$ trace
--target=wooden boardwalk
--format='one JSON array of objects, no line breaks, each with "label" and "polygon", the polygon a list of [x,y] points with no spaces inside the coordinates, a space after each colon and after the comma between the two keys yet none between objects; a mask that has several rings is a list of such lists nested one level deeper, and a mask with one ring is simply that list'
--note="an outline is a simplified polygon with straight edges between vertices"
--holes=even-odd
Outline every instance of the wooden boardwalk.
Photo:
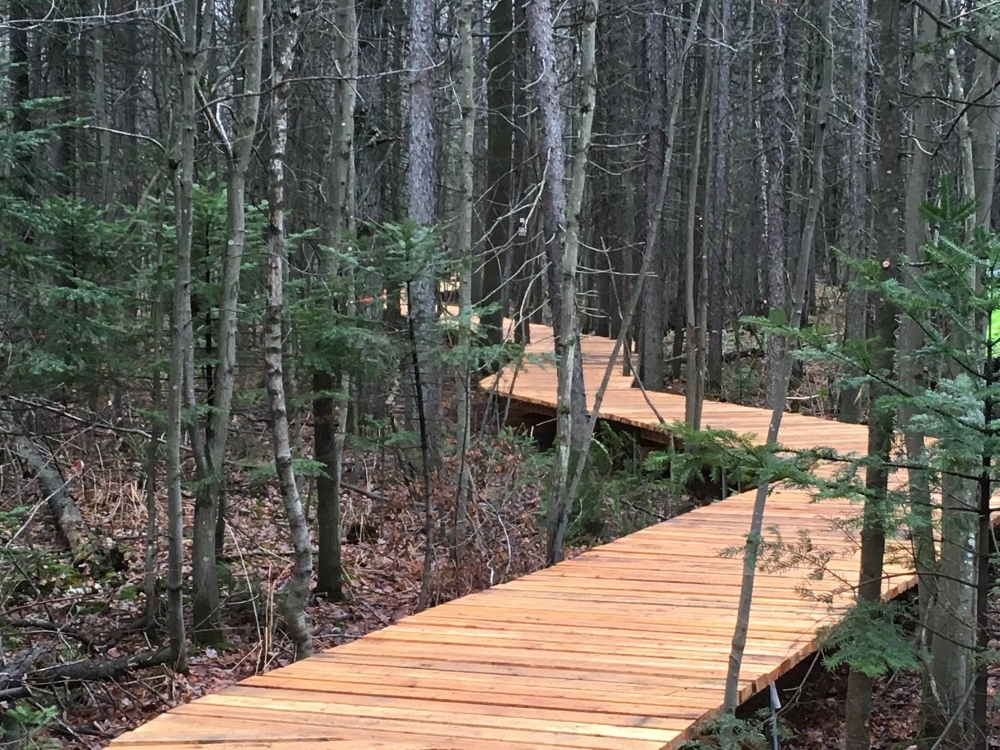
[{"label": "wooden boardwalk", "polygon": [[[722,549],[744,543],[754,492],[747,492],[635,533],[556,566],[428,610],[362,638],[176,708],[112,743],[118,749],[147,747],[226,750],[268,748],[451,750],[562,748],[641,750],[674,748],[721,705],[743,561],[719,556]],[[810,569],[758,574],[748,640],[741,676],[744,700],[816,651],[818,629],[836,622],[858,577],[858,542],[841,521],[858,513],[848,502],[813,503],[806,493],[779,487],[769,497],[765,526],[778,525],[786,541],[805,531],[818,548],[832,552],[823,580],[807,580]],[[834,446],[843,451],[865,452],[866,428],[788,414],[781,429],[781,442],[793,447]],[[552,411],[555,398],[554,366],[531,365],[504,374],[499,388],[521,403]],[[606,419],[652,431],[659,423],[630,377],[614,378],[601,408]],[[770,415],[766,411],[727,404],[705,403],[704,425],[764,435]],[[613,344],[604,338],[583,337],[585,381],[592,392],[600,382]],[[650,392],[649,396],[666,422],[684,418],[684,397]],[[912,572],[890,568],[885,594],[896,594],[915,584]],[[530,353],[551,353],[551,330],[534,325]],[[829,595],[832,605],[801,595],[803,583],[816,595]]]}]

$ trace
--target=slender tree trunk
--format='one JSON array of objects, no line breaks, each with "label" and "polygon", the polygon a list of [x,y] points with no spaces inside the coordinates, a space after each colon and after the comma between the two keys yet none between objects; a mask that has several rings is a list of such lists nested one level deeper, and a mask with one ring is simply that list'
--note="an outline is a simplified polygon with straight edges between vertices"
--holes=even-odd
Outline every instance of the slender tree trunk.
[{"label": "slender tree trunk", "polygon": [[14,133],[24,133],[31,130],[30,110],[25,106],[31,99],[30,53],[28,29],[32,19],[23,0],[13,0],[10,5],[9,48],[9,57],[10,65],[8,71],[10,82],[10,102],[13,108],[11,122]]},{"label": "slender tree trunk", "polygon": [[[563,269],[568,219],[563,142],[563,123],[557,79],[558,71],[550,0],[528,0],[525,10],[528,44],[530,48],[534,98],[538,108],[538,149],[543,177],[541,206],[548,292],[555,338],[555,352],[558,362],[563,360],[562,346],[571,333],[577,340],[580,331],[565,332],[562,327],[565,318],[563,304],[575,304],[575,300],[565,300],[563,296],[565,274]],[[587,413],[581,359],[575,357],[569,360],[572,374],[571,408],[574,416],[572,423],[572,449],[583,450],[583,430]]]},{"label": "slender tree trunk", "polygon": [[[701,404],[700,379],[698,369],[699,351],[704,347],[704,331],[699,329],[696,302],[696,249],[695,234],[698,204],[698,192],[705,111],[709,104],[710,83],[713,73],[713,47],[706,46],[700,88],[696,106],[697,110],[693,134],[693,147],[690,159],[685,243],[686,249],[686,293],[685,298],[687,330],[686,355],[685,415],[686,424],[693,429],[700,429]],[[718,2],[709,2],[706,18],[706,38],[713,38],[712,30]],[[703,215],[703,226],[707,223]],[[703,265],[708,260],[703,258]]]},{"label": "slender tree trunk", "polygon": [[[616,368],[616,364],[623,345],[627,342],[637,308],[643,296],[644,282],[655,259],[656,240],[662,218],[662,208],[665,204],[673,152],[673,140],[683,92],[682,79],[678,79],[673,92],[663,163],[665,170],[661,173],[658,198],[661,210],[653,215],[653,224],[649,236],[654,241],[646,243],[640,268],[622,319],[622,324],[608,361],[602,381],[595,393],[589,419],[586,423],[582,442],[583,448],[577,461],[574,475],[569,487],[568,498],[575,498],[585,469],[589,450],[605,393]],[[703,0],[697,0],[689,21],[686,36],[679,58],[683,62],[687,57],[697,38]],[[683,76],[683,65],[677,75]]]},{"label": "slender tree trunk", "polygon": [[461,266],[461,277],[459,283],[459,349],[463,360],[457,372],[458,406],[458,439],[460,455],[459,477],[454,522],[454,561],[460,571],[465,541],[467,508],[471,493],[471,476],[467,453],[471,443],[472,393],[472,277],[473,249],[474,169],[475,109],[474,94],[476,75],[474,63],[473,14],[473,0],[460,0],[457,17],[460,46],[460,69],[458,95],[461,114],[460,137],[459,196],[460,205],[456,223],[456,248]]},{"label": "slender tree trunk", "polygon": [[[989,473],[994,458],[987,453],[982,456],[982,470],[978,486],[979,503],[976,560],[976,648],[978,657],[973,692],[973,720],[975,750],[988,750],[991,733],[989,683],[990,642],[992,637],[991,619],[989,608],[992,585],[990,566],[992,556],[996,552],[993,540],[992,509],[993,482]],[[995,346],[991,338],[987,344],[983,370],[984,385],[989,389],[994,385],[993,363]],[[995,430],[994,399],[988,395],[983,404],[984,426],[987,436]]]},{"label": "slender tree trunk", "polygon": [[286,262],[284,240],[284,174],[288,131],[287,76],[293,64],[300,26],[300,7],[297,0],[292,0],[282,14],[283,32],[275,44],[276,54],[272,70],[270,100],[270,124],[271,152],[269,161],[267,303],[264,332],[267,388],[271,419],[272,440],[279,486],[289,526],[293,550],[292,574],[282,591],[285,623],[294,644],[296,659],[312,655],[312,639],[305,614],[312,574],[312,551],[309,531],[304,514],[292,462],[291,444],[284,383],[282,318],[284,303],[283,288]]},{"label": "slender tree trunk", "polygon": [[[932,51],[937,35],[937,24],[918,9],[916,36],[910,79],[913,92],[912,139],[909,149],[912,153],[906,188],[905,207],[905,255],[909,266],[916,267],[922,256],[920,248],[925,239],[924,222],[919,209],[926,199],[931,169],[931,158],[937,144],[932,118],[934,85],[937,75],[935,55]],[[917,469],[908,469],[909,502],[912,510],[911,532],[914,545],[915,564],[918,575],[918,594],[921,629],[919,640],[924,649],[930,649],[932,636],[926,628],[929,608],[936,595],[937,575],[930,488],[928,472]],[[900,324],[899,359],[898,367],[900,384],[906,393],[915,394],[921,389],[923,364],[915,353],[924,345],[924,333],[916,322],[904,315]],[[899,416],[908,462],[911,466],[918,466],[925,462],[924,436],[910,423],[915,411],[910,407],[902,407]],[[902,282],[913,289],[916,280],[908,273]]]},{"label": "slender tree trunk", "polygon": [[715,135],[712,207],[708,226],[710,246],[709,265],[704,273],[709,273],[707,292],[713,303],[707,307],[707,320],[700,325],[708,329],[702,331],[700,341],[707,337],[707,358],[701,369],[708,369],[702,377],[708,380],[700,383],[701,392],[708,390],[716,394],[721,390],[723,354],[722,339],[727,303],[725,276],[727,261],[727,216],[729,209],[729,175],[730,135],[732,126],[731,99],[731,74],[733,54],[732,36],[732,0],[719,0],[719,16],[716,89],[714,93],[715,109]]},{"label": "slender tree trunk", "polygon": [[[435,155],[433,77],[435,59],[434,0],[410,0],[409,11],[410,35],[408,65],[410,73],[410,124],[407,179],[409,217],[424,226],[429,227],[435,223]],[[408,313],[414,324],[418,359],[422,372],[413,374],[414,382],[419,380],[422,388],[421,401],[424,405],[427,439],[424,449],[428,471],[435,472],[441,468],[441,423],[442,413],[440,379],[440,369],[435,363],[437,358],[436,307],[436,293],[435,280],[426,268],[409,286]]]},{"label": "slender tree trunk", "polygon": [[[859,261],[867,257],[867,162],[868,146],[866,129],[869,44],[868,39],[868,0],[856,0],[851,7],[851,59],[850,92],[851,107],[846,151],[847,169],[847,192],[844,218],[844,250],[854,259]],[[867,296],[865,292],[850,285],[856,275],[850,272],[845,275],[849,285],[846,294],[844,342],[859,341],[865,338],[867,327]],[[838,395],[838,420],[857,424],[862,413],[859,387],[843,387]]]},{"label": "slender tree trunk", "polygon": [[[978,508],[978,482],[946,474],[941,479],[940,552],[936,597],[928,613],[930,628],[937,635],[933,640],[929,673],[931,702],[927,715],[926,733],[938,739],[944,748],[968,748],[974,745],[972,718],[973,701],[969,700],[969,691],[973,686],[975,643],[975,543],[977,527],[975,515]],[[959,104],[958,125],[962,196],[965,200],[976,200],[975,169],[972,138],[966,110]],[[964,86],[953,50],[948,51],[948,63],[951,85],[950,97],[957,103],[965,100]],[[969,346],[968,332],[960,327],[948,333],[949,345],[958,347]],[[945,469],[968,474],[979,469],[971,462],[963,462]],[[975,221],[975,216],[966,223],[965,241],[970,242]],[[954,365],[946,375],[954,378],[960,373]]]},{"label": "slender tree trunk", "polygon": [[[571,482],[571,453],[574,447],[574,421],[586,421],[586,411],[576,411],[573,402],[573,379],[579,366],[579,326],[576,307],[576,281],[581,215],[596,96],[596,40],[597,0],[586,0],[583,9],[580,74],[582,83],[579,126],[572,163],[570,190],[564,205],[565,234],[561,268],[561,315],[558,335],[561,340],[558,352],[557,416],[556,451],[547,514],[547,565],[563,560],[566,533],[573,499],[569,493]],[[555,65],[551,12],[548,0],[533,0],[529,5],[529,14],[534,10],[539,17],[529,18],[530,27],[538,37],[533,42],[544,49],[536,51],[542,66]],[[550,148],[549,166],[555,158]],[[558,116],[558,93],[554,105]]]},{"label": "slender tree trunk", "polygon": [[483,262],[481,304],[499,304],[495,311],[483,314],[481,321],[491,344],[499,344],[502,339],[502,318],[510,312],[500,302],[511,298],[501,290],[504,284],[511,285],[514,280],[504,277],[503,270],[511,250],[511,220],[514,164],[512,160],[513,118],[513,71],[514,45],[513,0],[496,0],[490,15],[490,42],[488,58],[489,75],[487,95],[488,99],[487,192],[485,225],[487,236],[486,256]]},{"label": "slender tree trunk", "polygon": [[112,204],[111,177],[111,135],[108,130],[107,89],[105,55],[105,38],[108,30],[103,26],[97,26],[93,32],[93,60],[94,78],[93,99],[94,122],[99,129],[97,134],[98,152],[96,161],[99,166],[99,181],[97,187],[97,200],[102,205]]},{"label": "slender tree trunk", "polygon": [[[831,26],[832,0],[824,0],[820,13],[823,32],[823,69],[820,90],[817,94],[817,112],[814,125],[812,156],[812,173],[800,245],[790,317],[787,325],[796,330],[801,324],[805,306],[814,236],[824,193],[824,161],[828,114],[833,94],[833,55]],[[738,610],[727,674],[723,710],[727,713],[735,712],[739,699],[739,677],[749,624],[756,567],[769,482],[765,480],[757,488],[745,550]],[[786,350],[772,393],[771,414],[766,443],[772,445],[776,443],[783,413],[792,369],[792,358]]]},{"label": "slender tree trunk", "polygon": [[[786,65],[787,5],[776,5],[771,12],[773,35],[768,87],[764,104],[763,121],[766,173],[767,180],[764,187],[766,194],[765,229],[768,269],[768,308],[770,312],[780,311],[788,316],[787,262],[786,235],[788,218],[785,199],[786,135],[791,114],[788,110],[788,98],[785,69]],[[768,403],[774,405],[780,399],[783,403],[781,375],[787,355],[785,337],[778,335],[768,335],[766,361]]]},{"label": "slender tree trunk", "polygon": [[[329,252],[341,253],[347,250],[354,234],[355,193],[356,185],[354,130],[357,66],[357,20],[355,0],[337,0],[336,66],[339,78],[334,85],[333,98],[334,117],[331,126],[332,167],[328,182],[327,239],[330,248],[322,251],[319,266],[319,283],[329,283],[336,274],[336,265]],[[341,555],[341,520],[340,503],[343,449],[346,436],[351,380],[343,374],[338,383],[333,373],[320,370],[314,374],[314,390],[320,395],[313,401],[314,423],[314,456],[324,464],[324,474],[317,479],[318,562],[317,571],[317,590],[323,592],[333,601],[343,600],[343,571]],[[338,385],[340,392],[334,417],[334,400],[329,394]],[[353,289],[348,298],[348,314],[354,314]]]},{"label": "slender tree trunk", "polygon": [[221,550],[224,525],[225,462],[234,389],[237,343],[237,316],[241,267],[246,238],[245,198],[247,173],[258,117],[263,45],[263,0],[249,0],[246,4],[241,61],[242,83],[234,141],[227,146],[227,242],[223,257],[217,340],[218,365],[214,368],[212,389],[213,401],[206,432],[208,440],[208,475],[197,492],[193,525],[192,563],[194,636],[202,644],[217,645],[223,641],[219,610],[220,598],[216,556]]},{"label": "slender tree trunk", "polygon": [[[989,600],[991,589],[990,563],[992,550],[991,502],[992,484],[988,474],[993,458],[985,454],[982,459],[983,472],[978,487],[979,503],[976,564],[976,649],[979,655],[975,665],[975,683],[973,693],[972,727],[976,750],[987,750],[990,735],[988,682],[990,665],[989,650],[991,635]],[[969,112],[974,156],[974,177],[977,201],[976,223],[987,232],[991,232],[996,172],[996,156],[1000,119],[996,110],[998,98],[995,86],[998,68],[997,61],[980,49],[976,56],[970,100],[980,103]],[[992,342],[988,340],[983,378],[988,389],[994,383],[992,363],[996,353]],[[989,432],[993,427],[993,398],[986,397],[984,407],[984,427]],[[995,48],[995,35],[982,42]],[[980,330],[991,333],[987,320]]]},{"label": "slender tree trunk", "polygon": [[[902,126],[901,95],[900,5],[892,0],[876,0],[873,9],[878,27],[880,72],[877,123],[879,149],[876,166],[873,243],[883,282],[896,278],[898,260],[904,235],[899,219],[899,207],[903,200],[903,183],[900,165]],[[866,469],[866,492],[861,531],[861,568],[857,599],[860,607],[875,607],[881,598],[887,519],[891,516],[887,494],[889,452],[893,435],[894,411],[878,403],[878,399],[890,395],[885,386],[872,385],[871,404],[868,415],[868,455],[879,460]],[[853,668],[848,679],[845,728],[848,750],[867,750],[870,746],[869,724],[871,713],[873,677]],[[874,332],[877,337],[877,358],[875,364],[883,382],[890,382],[893,372],[896,329],[895,308],[882,294],[875,299]]]},{"label": "slender tree trunk", "polygon": [[174,158],[176,165],[174,195],[177,239],[175,279],[173,293],[171,324],[171,351],[168,381],[166,445],[166,465],[168,500],[168,627],[172,657],[178,671],[187,671],[187,648],[183,609],[183,511],[181,491],[182,475],[180,452],[184,423],[186,364],[189,352],[193,347],[190,290],[193,213],[192,200],[197,120],[195,100],[198,69],[198,0],[185,0],[182,12],[182,48],[178,57],[181,69],[178,126],[180,130]]},{"label": "slender tree trunk", "polygon": [[[156,632],[156,614],[160,603],[157,591],[157,559],[160,531],[157,498],[157,480],[160,426],[157,420],[151,420],[151,436],[147,450],[145,472],[146,476],[145,501],[147,516],[144,552],[144,593],[146,602],[145,623],[146,633],[151,636]],[[153,340],[152,351],[154,361],[160,358],[165,295],[162,276],[163,272],[164,251],[161,234],[157,233],[158,253],[151,320]],[[154,364],[151,381],[151,408],[154,413],[159,411],[162,405],[161,371],[159,366]]]},{"label": "slender tree trunk", "polygon": [[[648,390],[663,391],[665,378],[664,361],[664,310],[666,259],[666,247],[659,229],[663,210],[658,189],[665,166],[661,160],[665,149],[665,125],[664,121],[666,81],[666,35],[665,20],[667,13],[665,0],[656,0],[645,18],[645,51],[646,91],[648,98],[648,122],[646,178],[646,244],[652,243],[653,256],[649,271],[643,281],[643,301],[640,318],[640,340],[639,377]],[[674,63],[674,71],[685,66],[686,60],[680,59]],[[684,77],[674,75],[674,81],[682,81]],[[656,235],[651,229],[656,222]]]}]

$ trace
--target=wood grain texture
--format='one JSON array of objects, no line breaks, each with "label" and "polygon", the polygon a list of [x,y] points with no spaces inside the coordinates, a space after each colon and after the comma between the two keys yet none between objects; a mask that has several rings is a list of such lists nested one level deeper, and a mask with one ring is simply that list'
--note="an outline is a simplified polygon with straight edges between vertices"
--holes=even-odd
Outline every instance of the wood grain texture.
[{"label": "wood grain texture", "polygon": [[[170,711],[111,743],[117,748],[337,750],[341,749],[470,750],[512,748],[655,750],[675,748],[721,706],[743,561],[719,553],[744,542],[753,500],[752,490],[656,525],[547,569],[414,615],[361,639],[243,682]],[[815,502],[809,493],[778,485],[769,497],[764,529],[778,527],[785,541],[809,540],[814,561],[783,572],[759,572],[741,678],[745,700],[816,651],[820,629],[836,624],[851,601],[858,574],[857,506],[843,500]],[[542,415],[554,413],[556,385],[550,328],[532,325],[529,361],[483,381],[480,386]],[[797,449],[824,446],[864,454],[867,428],[788,413],[782,423],[781,443]],[[602,418],[640,429],[644,437],[666,441],[667,436],[632,378],[619,375],[612,380],[602,406]],[[770,412],[731,404],[705,403],[703,425],[757,435],[765,435]],[[586,335],[582,340],[586,384],[592,392],[601,381],[614,342]],[[887,565],[884,595],[895,596],[916,584],[904,540],[895,541],[898,561]],[[649,398],[667,423],[684,418],[684,396],[649,392]]]}]

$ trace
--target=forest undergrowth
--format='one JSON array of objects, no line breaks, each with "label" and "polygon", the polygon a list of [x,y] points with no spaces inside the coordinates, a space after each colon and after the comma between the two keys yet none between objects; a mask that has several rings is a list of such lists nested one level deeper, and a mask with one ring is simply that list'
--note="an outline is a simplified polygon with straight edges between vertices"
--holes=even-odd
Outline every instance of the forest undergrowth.
[{"label": "forest undergrowth", "polygon": [[[3,541],[0,634],[7,666],[35,653],[34,669],[90,659],[114,659],[153,648],[156,628],[146,628],[144,549],[147,523],[143,456],[128,419],[119,419],[114,429],[98,429],[96,415],[67,413],[51,417],[41,432],[90,530],[123,555],[112,567],[74,562],[62,544],[32,474],[14,460],[0,461],[0,537]],[[191,647],[187,676],[162,665],[125,671],[111,679],[40,685],[34,695],[37,712],[20,718],[33,729],[38,747],[97,748],[165,710],[292,661],[293,650],[281,627],[277,594],[290,573],[292,552],[280,498],[260,458],[268,453],[265,422],[244,414],[233,424],[241,457],[230,468],[227,533],[220,568],[224,600],[225,645],[218,648]],[[405,454],[382,426],[354,440],[346,455],[342,502],[346,601],[334,602],[313,595],[307,608],[317,649],[335,647],[393,623],[417,610],[423,560],[423,499]],[[482,436],[471,452],[473,491],[463,558],[456,564],[447,531],[454,513],[457,460],[452,447],[433,486],[438,534],[430,606],[522,576],[545,565],[545,536],[540,517],[549,462],[531,438],[508,430],[497,436]],[[712,491],[682,492],[642,466],[643,453],[630,437],[605,428],[599,431],[588,479],[580,494],[568,556],[711,501]],[[780,746],[794,750],[834,747],[842,733],[845,678],[817,666],[803,683],[793,707],[783,716],[788,731]],[[920,679],[909,672],[878,681],[873,724],[876,748],[904,748],[917,731]],[[790,402],[795,410],[827,417],[830,407],[818,365],[802,367]],[[760,406],[760,358],[749,355],[728,384],[730,399]],[[165,539],[160,539],[153,560],[158,587],[166,578]],[[312,479],[302,479],[309,517],[316,516]],[[302,420],[295,437],[300,450],[311,444],[308,420]],[[193,493],[185,492],[185,525],[192,523]]]},{"label": "forest undergrowth", "polygon": [[[0,466],[0,537],[3,541],[0,630],[5,669],[25,658],[34,671],[89,659],[105,661],[153,649],[165,612],[158,610],[156,627],[145,628],[144,559],[147,519],[142,455],[131,440],[133,425],[119,418],[115,430],[94,428],[101,418],[68,413],[45,424],[45,445],[90,528],[106,547],[121,552],[114,564],[72,560],[33,477],[8,451]],[[223,590],[224,647],[191,647],[188,675],[177,674],[164,665],[122,671],[112,679],[76,680],[62,684],[38,684],[32,688],[34,712],[19,709],[18,721],[29,728],[38,747],[96,748],[168,709],[248,677],[292,662],[294,650],[282,631],[277,594],[290,573],[292,552],[282,505],[270,476],[253,458],[266,455],[266,424],[246,417],[233,424],[245,460],[233,463],[227,497],[227,532],[219,569]],[[345,454],[342,530],[346,601],[335,602],[313,595],[307,609],[317,649],[334,647],[393,623],[417,610],[423,560],[423,498],[404,455],[387,435],[369,434]],[[439,534],[430,590],[432,606],[524,575],[545,565],[545,536],[540,514],[548,461],[529,437],[507,432],[482,438],[469,453],[474,487],[462,560],[456,563],[447,533],[454,512],[457,459],[452,449],[432,486]],[[630,443],[607,434],[585,493],[587,506],[578,514],[568,556],[699,504],[694,498],[664,499],[658,485],[626,462]],[[159,538],[152,569],[160,592],[166,579],[165,539]],[[310,520],[316,516],[311,479],[302,480]],[[192,522],[194,492],[184,491],[185,525]],[[310,444],[307,423],[297,434],[299,447]],[[0,710],[14,704],[0,688]],[[190,539],[185,539],[186,570],[190,565]]]}]

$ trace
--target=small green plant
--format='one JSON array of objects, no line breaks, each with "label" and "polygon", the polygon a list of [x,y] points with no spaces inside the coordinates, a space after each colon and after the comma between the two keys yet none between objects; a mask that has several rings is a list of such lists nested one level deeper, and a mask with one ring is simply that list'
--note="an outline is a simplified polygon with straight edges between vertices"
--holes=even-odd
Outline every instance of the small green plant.
[{"label": "small green plant", "polygon": [[59,743],[54,740],[42,738],[41,734],[56,720],[58,713],[56,706],[37,706],[26,701],[17,703],[1,712],[2,720],[0,724],[0,746],[10,745],[14,747],[31,748],[38,750],[47,750],[60,747]]}]

